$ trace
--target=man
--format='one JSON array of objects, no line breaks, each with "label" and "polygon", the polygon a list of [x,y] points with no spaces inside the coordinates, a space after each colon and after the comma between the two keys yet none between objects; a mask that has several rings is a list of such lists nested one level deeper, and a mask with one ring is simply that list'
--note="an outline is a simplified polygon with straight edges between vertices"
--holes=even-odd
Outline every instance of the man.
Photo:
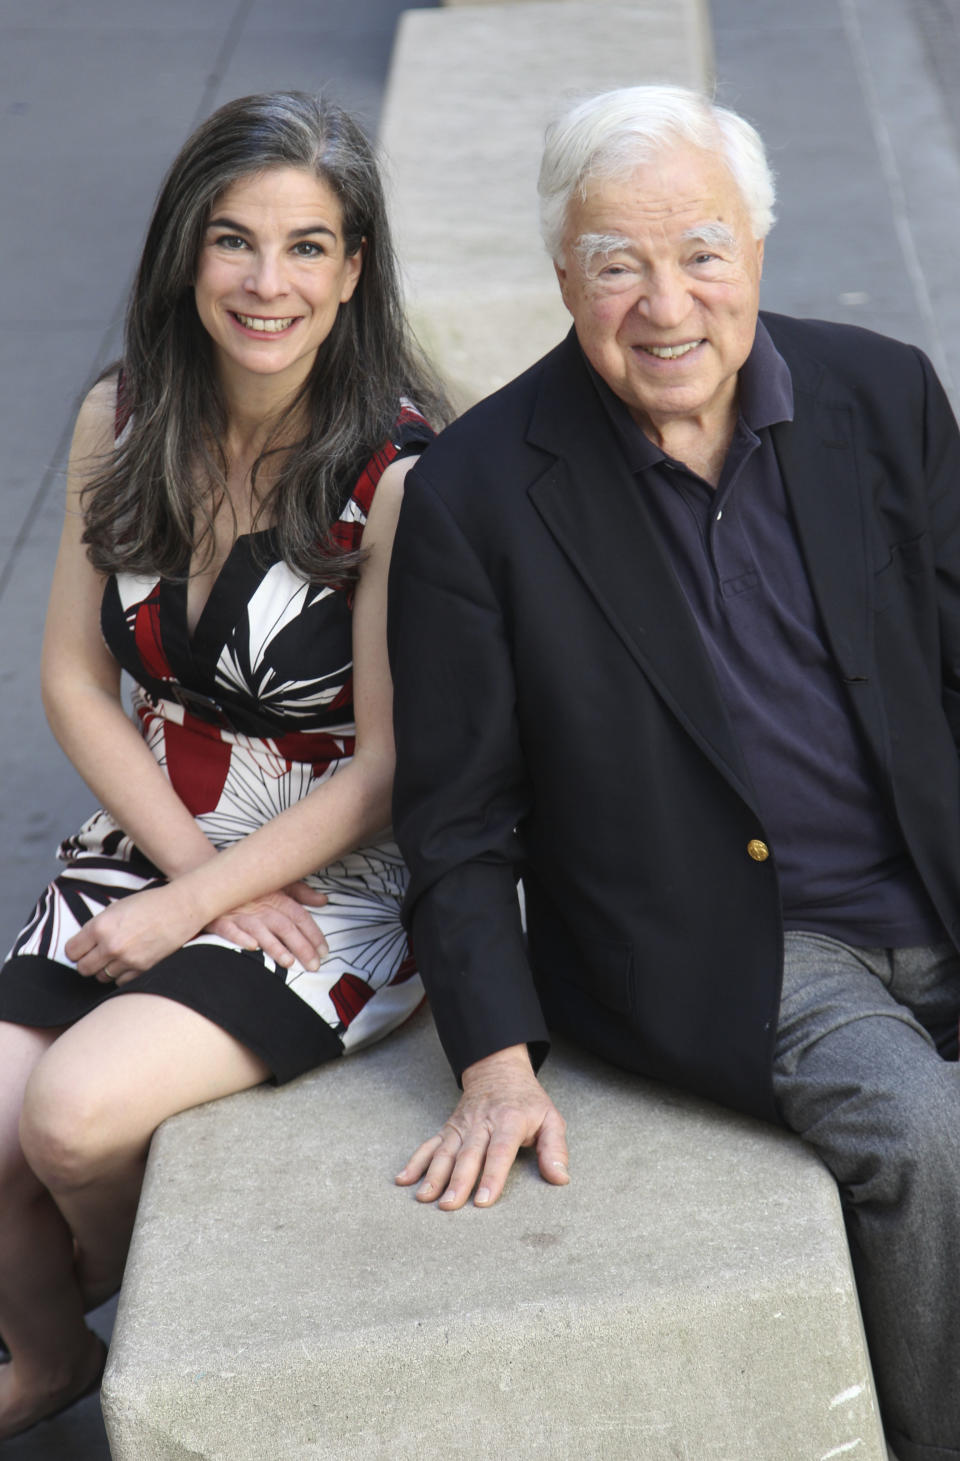
[{"label": "man", "polygon": [[[914,349],[850,327],[758,315],[758,289],[774,194],[760,139],[742,119],[673,88],[631,88],[579,104],[550,132],[540,180],[544,233],[575,328],[562,345],[447,431],[410,475],[394,556],[391,638],[397,693],[396,830],[412,871],[411,930],[441,1036],[464,1093],[444,1131],[420,1148],[398,1179],[446,1208],[495,1202],[519,1146],[535,1144],[546,1180],[567,1181],[563,1122],[534,1074],[553,1026],[615,1062],[792,1127],[818,1150],[839,1183],[885,1420],[900,1461],[960,1458],[960,1071],[955,1063],[960,992],[960,437],[929,363]],[[525,944],[514,884],[522,872],[529,925]]]}]

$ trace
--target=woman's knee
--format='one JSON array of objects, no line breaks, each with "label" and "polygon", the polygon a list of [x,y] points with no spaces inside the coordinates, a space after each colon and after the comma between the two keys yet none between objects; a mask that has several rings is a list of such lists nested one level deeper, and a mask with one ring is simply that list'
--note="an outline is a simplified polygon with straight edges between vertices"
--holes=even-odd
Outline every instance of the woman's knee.
[{"label": "woman's knee", "polygon": [[27,1161],[15,1130],[11,1139],[0,1140],[0,1221],[4,1221],[22,1210],[25,1204],[32,1203],[42,1189],[34,1172]]},{"label": "woman's knee", "polygon": [[50,1189],[66,1191],[84,1186],[111,1171],[120,1160],[130,1157],[130,1134],[117,1129],[116,1112],[111,1110],[103,1088],[90,1079],[78,1079],[75,1071],[62,1067],[53,1050],[37,1064],[26,1085],[20,1119],[20,1141],[26,1160],[37,1177]]},{"label": "woman's knee", "polygon": [[37,1181],[25,1158],[20,1137],[20,1123],[25,1089],[33,1069],[56,1038],[58,1031],[40,1031],[0,1022],[0,1208],[5,1212],[18,1208],[22,1201],[36,1197]]}]

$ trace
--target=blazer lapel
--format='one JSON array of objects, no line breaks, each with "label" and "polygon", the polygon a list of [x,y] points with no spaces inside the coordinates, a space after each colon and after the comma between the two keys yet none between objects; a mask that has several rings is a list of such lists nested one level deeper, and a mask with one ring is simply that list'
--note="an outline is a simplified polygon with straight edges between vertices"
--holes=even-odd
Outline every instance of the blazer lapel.
[{"label": "blazer lapel", "polygon": [[845,404],[831,404],[798,388],[796,421],[772,427],[773,440],[786,490],[794,516],[812,590],[829,642],[841,674],[847,684],[868,681],[872,658],[870,572],[861,475],[859,469],[852,408]]},{"label": "blazer lapel", "polygon": [[534,506],[622,641],[685,729],[749,804],[754,800],[746,770],[730,726],[709,659],[682,590],[658,538],[640,487],[628,468],[572,335],[556,353],[544,374],[541,394],[531,421],[529,440],[559,458],[532,486],[529,493]]}]

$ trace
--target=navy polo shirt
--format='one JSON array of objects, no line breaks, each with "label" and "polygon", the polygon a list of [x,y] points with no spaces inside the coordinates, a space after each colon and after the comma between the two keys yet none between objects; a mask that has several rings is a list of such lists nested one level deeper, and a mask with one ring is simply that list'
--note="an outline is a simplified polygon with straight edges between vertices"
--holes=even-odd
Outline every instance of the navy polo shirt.
[{"label": "navy polo shirt", "polygon": [[903,947],[938,942],[946,935],[909,858],[899,829],[884,804],[864,743],[849,708],[847,692],[826,646],[799,546],[769,428],[794,418],[791,372],[760,321],[753,348],[739,375],[739,417],[716,490],[681,462],[669,458],[646,437],[625,406],[596,373],[591,371],[698,625],[755,792],[755,803],[777,866],[785,927],[821,932],[859,946]]}]

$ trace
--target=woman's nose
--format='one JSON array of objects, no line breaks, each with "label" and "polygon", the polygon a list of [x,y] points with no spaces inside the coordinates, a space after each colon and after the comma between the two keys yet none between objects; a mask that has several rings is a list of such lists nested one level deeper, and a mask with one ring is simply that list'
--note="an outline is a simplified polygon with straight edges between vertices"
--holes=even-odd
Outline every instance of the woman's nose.
[{"label": "woman's nose", "polygon": [[287,280],[280,258],[272,254],[262,253],[254,256],[245,284],[248,291],[262,298],[275,298],[287,292]]}]

